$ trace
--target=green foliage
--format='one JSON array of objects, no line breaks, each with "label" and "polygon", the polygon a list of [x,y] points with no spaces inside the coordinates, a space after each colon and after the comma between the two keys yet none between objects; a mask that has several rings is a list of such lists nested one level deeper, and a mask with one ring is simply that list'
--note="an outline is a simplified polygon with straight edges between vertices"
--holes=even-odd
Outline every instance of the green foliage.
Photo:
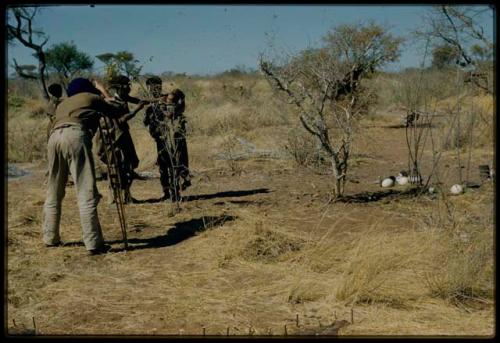
[{"label": "green foliage", "polygon": [[239,64],[234,67],[230,69],[218,74],[217,76],[225,76],[238,77],[248,75],[252,75],[256,73],[256,70],[253,69],[244,65]]},{"label": "green foliage", "polygon": [[[485,73],[481,64],[486,61],[491,61],[495,45],[489,34],[484,22],[490,17],[493,23],[493,11],[489,8],[484,8],[473,6],[439,5],[430,8],[428,16],[424,18],[427,23],[423,27],[424,31],[417,31],[417,34],[435,46],[438,54],[436,63],[439,65],[439,60],[446,62],[448,55],[447,51],[452,53],[457,65],[465,70],[469,70],[473,69],[474,73]],[[491,79],[472,79],[474,85],[488,93],[493,94],[493,84]]]},{"label": "green foliage", "polygon": [[472,55],[476,61],[490,61],[493,57],[493,53],[492,49],[488,49],[487,47],[482,46],[478,44],[474,44],[471,48],[470,50]]},{"label": "green foliage", "polygon": [[314,49],[306,49],[294,56],[288,66],[280,71],[289,75],[297,80],[297,84],[303,85],[311,95],[318,96],[321,100],[324,95],[338,99],[338,95],[344,95],[350,92],[354,92],[362,79],[370,77],[374,72],[388,62],[396,61],[401,53],[399,49],[402,39],[394,37],[384,28],[373,23],[369,23],[365,25],[341,25],[329,31],[323,38],[324,43],[323,47]]},{"label": "green foliage", "polygon": [[70,78],[74,77],[77,74],[85,70],[90,70],[93,66],[93,62],[90,56],[78,50],[76,46],[73,42],[65,42],[54,45],[46,51],[46,61],[49,72],[50,70],[58,74],[62,83],[66,85]]},{"label": "green foliage", "polygon": [[364,64],[367,69],[373,70],[388,62],[396,61],[400,55],[400,45],[404,39],[394,37],[389,33],[387,29],[372,22],[366,24],[354,25],[341,25],[327,33],[323,40],[326,44],[326,48],[336,57],[339,62],[356,63]]},{"label": "green foliage", "polygon": [[9,96],[8,99],[8,107],[13,108],[20,108],[23,106],[25,102],[24,98],[16,96]]},{"label": "green foliage", "polygon": [[112,62],[114,58],[114,54],[110,53],[103,53],[105,54],[97,55],[96,58],[102,62],[107,65],[108,64]]},{"label": "green foliage", "polygon": [[455,65],[457,60],[460,58],[458,50],[454,47],[448,44],[440,45],[433,48],[432,55],[432,67],[437,69],[441,69]]},{"label": "green foliage", "polygon": [[106,78],[109,79],[121,73],[125,74],[128,77],[133,80],[138,80],[139,75],[143,67],[138,65],[139,60],[135,59],[134,54],[130,52],[126,51],[120,51],[116,53],[106,53],[98,55],[95,57],[105,64],[106,68]]}]

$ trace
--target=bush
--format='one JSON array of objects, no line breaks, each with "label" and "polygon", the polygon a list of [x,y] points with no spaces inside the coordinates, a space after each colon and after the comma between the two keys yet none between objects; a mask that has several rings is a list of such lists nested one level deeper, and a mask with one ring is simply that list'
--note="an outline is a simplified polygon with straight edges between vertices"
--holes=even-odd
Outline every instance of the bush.
[{"label": "bush", "polygon": [[17,109],[21,108],[24,104],[25,103],[25,99],[17,96],[10,96],[9,94],[8,101],[8,107],[12,109]]},{"label": "bush", "polygon": [[32,162],[38,160],[46,160],[47,138],[47,119],[42,120],[38,119],[26,118],[21,115],[8,121],[8,143],[7,156],[9,162]]},{"label": "bush", "polygon": [[454,304],[466,303],[470,300],[493,299],[493,283],[491,278],[492,272],[492,253],[493,249],[491,237],[485,237],[485,230],[481,233],[471,236],[463,234],[457,237],[441,236],[442,252],[438,257],[439,263],[430,271],[424,275],[424,282],[432,296],[438,297],[446,300]]},{"label": "bush", "polygon": [[302,166],[317,166],[321,164],[323,159],[322,149],[317,145],[319,144],[317,140],[309,134],[305,133],[305,129],[295,128],[289,132],[287,141],[283,148],[287,154],[291,156],[297,165]]},{"label": "bush", "polygon": [[487,197],[483,198],[484,206],[479,199],[475,204],[478,208],[491,215],[478,215],[473,209],[463,210],[464,204],[455,204],[444,196],[443,200],[447,205],[437,211],[438,215],[431,216],[428,221],[430,232],[434,232],[434,238],[429,241],[429,253],[426,270],[422,276],[423,282],[432,296],[444,299],[456,305],[461,305],[474,301],[493,300],[494,274],[493,275],[494,258],[492,205],[487,203]]}]

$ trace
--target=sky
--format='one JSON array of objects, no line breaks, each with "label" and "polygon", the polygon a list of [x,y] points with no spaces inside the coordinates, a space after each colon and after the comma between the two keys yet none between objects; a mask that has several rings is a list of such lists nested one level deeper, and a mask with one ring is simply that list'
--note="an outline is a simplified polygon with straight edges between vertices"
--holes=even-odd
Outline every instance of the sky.
[{"label": "sky", "polygon": [[[92,57],[107,52],[128,51],[133,53],[143,67],[142,72],[157,74],[167,71],[181,73],[205,75],[218,73],[240,66],[257,70],[259,54],[269,52],[271,46],[288,53],[293,53],[308,47],[320,46],[322,37],[331,29],[340,24],[353,24],[361,21],[372,20],[381,25],[386,25],[394,36],[410,37],[411,32],[423,27],[423,16],[429,10],[430,6],[400,5],[343,6],[338,5],[108,5],[97,5],[93,7],[76,5],[45,6],[35,19],[35,26],[43,30],[49,37],[46,49],[60,42],[73,41],[79,49]],[[403,47],[400,60],[387,66],[386,70],[396,71],[409,67],[418,67],[423,61],[423,47],[410,39]],[[37,64],[31,55],[33,51],[21,45],[7,46],[7,60],[10,65],[14,57],[19,64]],[[484,27],[493,36],[493,15],[484,20]],[[103,64],[94,58],[94,71],[102,70]],[[9,66],[9,74],[13,71]]]}]

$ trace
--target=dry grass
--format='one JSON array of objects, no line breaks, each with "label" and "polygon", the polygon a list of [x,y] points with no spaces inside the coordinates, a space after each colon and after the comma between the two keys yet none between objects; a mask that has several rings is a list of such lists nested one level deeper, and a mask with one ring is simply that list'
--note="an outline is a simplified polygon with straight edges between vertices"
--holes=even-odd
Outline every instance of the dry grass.
[{"label": "dry grass", "polygon": [[337,299],[355,304],[360,303],[382,303],[392,306],[403,306],[407,300],[412,298],[412,281],[415,282],[414,277],[411,272],[411,259],[419,255],[420,243],[410,234],[400,234],[395,236],[373,228],[367,232],[366,236],[361,237],[351,252],[343,273],[341,283],[336,292]]},{"label": "dry grass", "polygon": [[[494,332],[493,207],[494,192],[491,184],[469,190],[460,197],[386,198],[376,202],[360,203],[328,203],[332,177],[297,165],[290,159],[247,158],[236,162],[216,159],[220,153],[241,153],[245,148],[238,139],[243,139],[261,149],[283,150],[288,138],[299,140],[300,136],[292,134],[294,127],[293,114],[274,99],[267,84],[256,78],[242,79],[227,76],[213,79],[177,78],[172,81],[188,94],[189,151],[194,180],[185,195],[192,197],[181,205],[181,211],[172,216],[170,204],[151,201],[126,206],[131,251],[123,252],[115,208],[107,205],[107,183],[99,182],[98,187],[104,198],[99,205],[99,215],[106,239],[113,247],[112,253],[89,258],[81,245],[81,231],[74,190],[69,187],[63,205],[61,231],[63,240],[77,243],[63,248],[47,249],[42,246],[40,227],[45,188],[42,184],[44,164],[31,165],[32,176],[8,181],[8,288],[7,301],[8,327],[31,329],[33,316],[41,334],[191,335],[226,335],[228,328],[230,335],[265,334],[282,335],[286,324],[288,335],[317,329],[338,320],[354,321],[340,331],[341,335],[490,335]],[[389,116],[365,119],[355,147],[352,169],[354,183],[349,183],[348,192],[352,196],[367,191],[380,192],[380,188],[372,182],[378,176],[400,171],[406,164],[404,129],[389,127],[399,119]],[[139,115],[132,122],[131,131],[140,160],[139,171],[155,171],[156,148]],[[41,131],[38,144],[45,147],[45,128],[38,119],[29,117],[20,106],[9,118],[9,133],[19,133],[24,127],[38,123]],[[160,180],[154,179],[133,181],[132,193],[137,199],[150,200],[161,196]],[[456,171],[444,165],[453,163],[453,153],[443,153],[441,178],[446,187],[456,179]],[[491,160],[493,153],[491,145],[477,145],[472,160],[474,165]],[[296,142],[293,151],[301,153],[309,146]],[[474,98],[487,108],[490,100]],[[16,138],[9,134],[9,145]]]},{"label": "dry grass", "polygon": [[[46,158],[47,127],[48,119],[44,117],[38,116],[33,117],[28,109],[24,106],[20,108],[13,108],[8,112],[7,131],[7,157],[10,162],[31,162]],[[36,102],[36,106],[40,106],[39,102]]]},{"label": "dry grass", "polygon": [[491,186],[485,185],[485,194],[477,195],[469,193],[460,198],[445,199],[447,205],[440,208],[438,213],[433,214],[434,220],[429,221],[435,237],[433,245],[431,262],[439,260],[439,263],[430,263],[423,275],[426,286],[433,296],[437,296],[460,306],[472,305],[483,302],[490,303],[493,299],[493,256],[494,252],[493,241],[493,209],[488,197],[493,196]]}]

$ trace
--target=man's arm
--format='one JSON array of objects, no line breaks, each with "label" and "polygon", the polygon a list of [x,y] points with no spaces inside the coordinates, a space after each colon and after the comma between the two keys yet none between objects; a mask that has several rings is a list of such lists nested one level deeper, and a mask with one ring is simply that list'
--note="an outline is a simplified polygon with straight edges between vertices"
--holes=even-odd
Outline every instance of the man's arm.
[{"label": "man's arm", "polygon": [[144,108],[144,106],[149,102],[145,101],[141,101],[137,104],[139,105],[131,112],[122,116],[118,119],[119,123],[122,124],[133,118],[138,112]]},{"label": "man's arm", "polygon": [[139,104],[142,100],[138,98],[130,96],[131,95],[127,95],[125,99],[123,99],[127,102],[135,104]]},{"label": "man's arm", "polygon": [[146,109],[143,121],[144,126],[146,126],[146,127],[150,124],[151,118],[151,117],[153,110],[152,106],[150,106]]},{"label": "man's arm", "polygon": [[93,81],[95,88],[99,90],[103,95],[105,99],[106,100],[110,100],[114,98],[112,97],[104,86],[96,80],[93,80]]},{"label": "man's arm", "polygon": [[105,116],[112,118],[119,118],[122,114],[123,112],[122,107],[115,103],[107,101],[103,98],[100,96],[96,95],[93,101],[93,105],[94,109],[101,113]]}]

